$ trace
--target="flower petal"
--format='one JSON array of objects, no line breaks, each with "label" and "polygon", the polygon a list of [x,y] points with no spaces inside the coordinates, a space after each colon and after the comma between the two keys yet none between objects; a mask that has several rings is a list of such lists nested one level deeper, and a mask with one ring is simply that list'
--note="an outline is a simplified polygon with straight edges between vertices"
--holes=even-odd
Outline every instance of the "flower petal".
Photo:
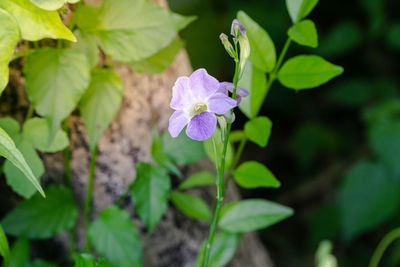
[{"label": "flower petal", "polygon": [[207,139],[211,137],[216,127],[217,120],[215,115],[214,114],[210,112],[205,111],[200,114],[193,117],[190,121],[186,130],[186,134],[191,138],[195,140],[202,141]]},{"label": "flower petal", "polygon": [[[232,94],[233,92],[233,90],[234,84],[230,82],[221,82],[220,85],[219,92],[226,92],[228,89]],[[236,93],[238,96],[245,97],[249,95],[249,93],[246,89],[240,88],[242,87],[237,86]]]},{"label": "flower petal", "polygon": [[176,110],[180,110],[184,109],[186,105],[187,105],[191,102],[192,96],[190,88],[190,82],[189,77],[183,76],[178,78],[174,85],[172,94],[172,98],[170,103],[170,107]]},{"label": "flower petal", "polygon": [[174,137],[174,138],[178,136],[179,134],[189,121],[189,117],[188,119],[183,111],[175,111],[171,116],[169,120],[169,125],[168,130],[171,136]]},{"label": "flower petal", "polygon": [[199,100],[203,100],[207,98],[216,92],[219,88],[219,83],[217,79],[208,74],[206,70],[202,68],[203,69],[199,69],[192,73],[190,77],[189,76],[190,82],[190,87],[192,91],[193,96],[199,99]]},{"label": "flower petal", "polygon": [[232,22],[231,27],[231,35],[234,36],[235,36],[234,30],[236,26],[239,26],[239,33],[240,35],[244,35],[246,33],[246,29],[240,21],[236,19],[235,18]]},{"label": "flower petal", "polygon": [[216,93],[208,99],[208,110],[217,114],[223,114],[227,112],[229,110],[237,106],[237,101],[236,101],[225,94],[221,93]]}]

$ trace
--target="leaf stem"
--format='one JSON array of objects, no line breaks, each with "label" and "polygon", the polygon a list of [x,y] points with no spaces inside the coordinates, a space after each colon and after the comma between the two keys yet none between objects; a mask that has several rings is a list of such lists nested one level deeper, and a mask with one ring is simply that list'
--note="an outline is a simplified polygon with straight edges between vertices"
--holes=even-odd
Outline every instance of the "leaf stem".
[{"label": "leaf stem", "polygon": [[30,105],[25,118],[25,121],[29,119],[33,116],[34,110],[34,108],[32,104],[30,104]]},{"label": "leaf stem", "polygon": [[398,227],[387,233],[378,245],[374,252],[372,257],[370,261],[369,267],[378,267],[380,261],[385,251],[392,242],[397,239],[400,238],[400,227]]},{"label": "leaf stem", "polygon": [[91,208],[93,191],[94,179],[95,173],[96,159],[98,148],[97,143],[96,145],[91,151],[91,158],[89,172],[89,176],[87,188],[87,192],[85,202],[84,208],[85,216],[85,223],[86,245],[84,249],[84,250],[88,252],[90,251],[91,247],[88,231],[90,220],[91,212]]}]

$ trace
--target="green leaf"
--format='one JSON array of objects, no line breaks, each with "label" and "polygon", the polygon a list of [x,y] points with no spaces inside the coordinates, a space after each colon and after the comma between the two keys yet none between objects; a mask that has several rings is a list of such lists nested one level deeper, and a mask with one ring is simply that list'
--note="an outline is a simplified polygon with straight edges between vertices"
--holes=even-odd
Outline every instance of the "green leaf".
[{"label": "green leaf", "polygon": [[17,138],[17,137],[20,133],[20,126],[18,122],[14,119],[10,117],[3,117],[5,118],[0,118],[0,128],[2,128],[13,140]]},{"label": "green leaf", "polygon": [[50,130],[48,125],[45,119],[36,117],[37,118],[32,118],[26,121],[23,126],[23,138],[28,141],[31,145],[37,149],[42,152],[47,152],[51,153],[63,150],[69,145],[68,135],[62,129],[58,129],[56,133],[54,138],[50,144],[48,142],[50,134]]},{"label": "green leaf", "polygon": [[[32,186],[31,182],[26,179],[24,173],[14,165],[8,159],[4,166],[4,171],[6,178],[7,184],[12,187],[14,191],[25,198],[29,198],[33,196],[37,190]],[[27,163],[31,168],[37,182],[40,183],[40,177],[44,174],[45,170],[43,163],[41,159],[35,150],[30,142],[26,140],[22,137],[17,137],[16,142],[17,147],[20,151],[24,157]]]},{"label": "green leaf", "polygon": [[219,221],[219,227],[230,232],[248,232],[264,228],[274,224],[292,215],[293,214],[293,210],[287,207],[266,200],[258,199],[250,199],[244,200],[238,202],[225,212]]},{"label": "green leaf", "polygon": [[197,16],[183,16],[179,14],[171,12],[170,11],[170,16],[171,14],[172,18],[176,31],[180,31],[187,27],[188,25],[197,19]]},{"label": "green leaf", "polygon": [[6,236],[1,225],[0,226],[0,254],[3,258],[4,265],[7,266],[9,265],[10,257],[10,251],[8,241]]},{"label": "green leaf", "polygon": [[161,137],[162,147],[162,153],[172,158],[175,163],[180,166],[189,164],[201,160],[205,155],[205,151],[202,142],[196,141],[187,137],[184,131],[181,132],[178,137],[172,138],[168,132],[169,131],[165,131]]},{"label": "green leaf", "polygon": [[265,147],[267,144],[271,133],[272,123],[269,118],[262,116],[251,119],[247,122],[246,123],[244,129],[246,135],[249,139],[251,141],[257,144],[262,147]]},{"label": "green leaf", "polygon": [[314,55],[300,55],[290,59],[283,65],[278,74],[278,78],[281,83],[288,88],[297,90],[313,88],[323,84],[327,82],[333,78],[343,73],[343,68],[337,65],[335,65],[318,56]]},{"label": "green leaf", "polygon": [[23,267],[57,267],[57,265],[53,263],[49,262],[39,259],[35,259],[33,262],[29,263],[23,265]]},{"label": "green leaf", "polygon": [[400,201],[399,188],[398,182],[385,172],[385,168],[381,164],[364,161],[360,161],[350,168],[347,172],[339,191],[339,208],[341,216],[342,228],[344,238],[349,240],[360,234],[377,226],[393,216],[398,214],[398,209]]},{"label": "green leaf", "polygon": [[92,224],[89,229],[89,236],[93,244],[97,251],[106,257],[106,259],[116,266],[121,267],[138,267],[142,266],[141,260],[142,256],[142,247],[138,232],[128,213],[115,206],[109,206],[101,212],[99,216]]},{"label": "green leaf", "polygon": [[9,77],[9,72],[8,65],[10,61],[15,47],[19,40],[20,35],[18,25],[14,18],[7,12],[1,9],[0,10],[0,25],[2,25],[0,29],[0,96],[8,83]]},{"label": "green leaf", "polygon": [[84,254],[81,254],[75,258],[75,263],[74,267],[96,267],[96,264],[94,256],[90,254],[82,253]]},{"label": "green leaf", "polygon": [[29,261],[30,248],[28,239],[23,237],[18,239],[14,243],[11,248],[10,261],[10,265],[9,263],[8,267],[25,267],[26,263],[27,265]]},{"label": "green leaf", "polygon": [[179,39],[174,39],[169,45],[150,57],[139,61],[134,61],[129,64],[132,69],[137,72],[140,73],[158,74],[166,70],[173,62],[175,58],[178,53],[184,46],[184,42]]},{"label": "green leaf", "polygon": [[265,166],[260,163],[253,161],[249,161],[242,164],[236,169],[234,173],[234,177],[236,181],[241,187],[246,188],[271,187],[278,188],[281,184],[275,177],[271,171]]},{"label": "green leaf", "polygon": [[376,93],[377,89],[371,82],[366,79],[362,78],[351,78],[353,79],[348,79],[337,85],[328,93],[329,100],[335,103],[347,106],[356,107],[360,107],[376,97]]},{"label": "green leaf", "polygon": [[175,22],[170,12],[150,1],[146,0],[139,0],[135,1],[127,0],[121,0],[117,1],[111,0],[105,0],[99,8],[78,8],[78,15],[76,19],[77,25],[82,29],[91,34],[95,35],[98,44],[106,53],[115,59],[124,62],[129,62],[141,60],[149,57],[168,45],[176,35]]},{"label": "green leaf", "polygon": [[288,35],[292,40],[301,45],[308,46],[314,48],[318,47],[318,36],[316,28],[314,23],[310,20],[306,20],[299,22],[292,26],[288,31]]},{"label": "green leaf", "polygon": [[29,1],[27,0],[2,0],[0,3],[0,8],[6,10],[17,20],[21,33],[23,39],[31,41],[36,41],[44,38],[63,39],[76,42],[74,35],[71,32],[62,22],[57,11],[48,11],[41,9]]},{"label": "green leaf", "polygon": [[23,236],[34,239],[45,239],[72,228],[76,221],[78,215],[78,211],[74,201],[72,193],[68,188],[52,186],[46,189],[47,199],[44,199],[37,195],[28,200],[23,201],[10,212],[6,216],[1,222],[6,233],[17,236]]},{"label": "green leaf", "polygon": [[35,187],[44,197],[44,192],[28,164],[19,150],[18,150],[13,141],[7,134],[4,130],[0,128],[0,155],[4,157],[8,160],[20,170],[25,176]]},{"label": "green leaf", "polygon": [[65,3],[76,3],[80,1],[78,0],[29,0],[37,6],[43,9],[51,11],[52,10],[56,10],[64,6]]},{"label": "green leaf", "polygon": [[71,48],[77,50],[86,55],[90,68],[94,68],[97,64],[99,60],[99,50],[96,43],[95,39],[92,35],[88,34],[82,30],[77,29],[73,32],[77,39],[77,42],[72,44]]},{"label": "green leaf", "polygon": [[216,174],[210,172],[204,171],[193,174],[183,182],[179,185],[179,189],[183,190],[186,189],[199,186],[205,186],[213,184],[215,184],[216,180]]},{"label": "green leaf", "polygon": [[207,204],[200,198],[196,196],[189,194],[174,191],[170,194],[172,203],[182,212],[189,217],[196,219],[203,220],[210,220],[212,215],[210,210]]},{"label": "green leaf", "polygon": [[239,106],[240,110],[250,119],[257,116],[261,108],[265,98],[268,92],[267,83],[267,79],[265,73],[249,62],[251,61],[247,61],[242,77],[239,81],[238,86],[247,89],[251,94],[247,97],[243,98]]},{"label": "green leaf", "polygon": [[246,138],[246,136],[244,132],[245,131],[239,130],[235,130],[230,133],[229,140],[231,143],[235,143],[241,141]]},{"label": "green leaf", "polygon": [[112,69],[106,69],[96,68],[92,70],[90,83],[89,87],[83,96],[79,105],[89,139],[89,143],[91,150],[95,147],[99,139],[115,117],[119,109],[122,100],[124,87],[120,78]]},{"label": "green leaf", "polygon": [[294,24],[295,23],[299,21],[305,17],[311,12],[318,2],[318,0],[286,0],[286,3],[289,14]]},{"label": "green leaf", "polygon": [[276,60],[276,53],[274,44],[268,33],[253,20],[243,11],[238,11],[237,17],[245,27],[247,29],[246,33],[248,37],[250,44],[250,61],[258,68],[264,72],[271,72],[275,66]]},{"label": "green leaf", "polygon": [[136,167],[137,174],[132,189],[132,201],[140,217],[148,228],[148,233],[150,234],[166,210],[168,203],[168,199],[171,186],[169,177],[163,169],[154,167],[147,163],[139,162]]},{"label": "green leaf", "polygon": [[[209,266],[218,267],[223,267],[227,265],[232,259],[237,248],[239,244],[240,239],[240,235],[235,233],[231,233],[222,231],[217,233],[214,238],[211,249],[210,254],[209,262]],[[196,262],[194,267],[202,267],[202,262],[204,255],[207,240],[203,242],[198,254]]]},{"label": "green leaf", "polygon": [[[221,131],[219,128],[216,128],[213,134],[212,138],[210,138],[204,141],[204,148],[206,152],[206,153],[211,161],[217,164],[219,164],[219,160],[222,156],[223,148],[224,145],[222,140]],[[225,169],[227,170],[231,166],[234,154],[234,149],[231,143],[228,143],[228,144],[225,161]],[[216,151],[214,149],[214,144],[215,143],[215,147]]]},{"label": "green leaf", "polygon": [[332,254],[332,243],[328,240],[322,240],[319,244],[318,248],[316,252],[315,259],[316,267],[337,267],[338,265],[336,258]]},{"label": "green leaf", "polygon": [[85,55],[75,50],[45,48],[37,51],[29,55],[24,66],[24,71],[26,78],[26,87],[28,96],[35,108],[38,114],[46,117],[50,126],[50,139],[52,139],[56,133],[62,120],[63,120],[73,111],[89,84],[90,79],[89,68]]}]

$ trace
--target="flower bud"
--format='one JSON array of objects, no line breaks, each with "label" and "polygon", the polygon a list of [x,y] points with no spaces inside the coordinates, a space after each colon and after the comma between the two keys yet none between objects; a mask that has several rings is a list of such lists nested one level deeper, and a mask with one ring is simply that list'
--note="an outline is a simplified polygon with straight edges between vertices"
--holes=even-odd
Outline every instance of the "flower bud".
[{"label": "flower bud", "polygon": [[230,43],[227,35],[223,33],[221,33],[219,37],[222,43],[223,44],[225,49],[229,55],[233,58],[235,58],[236,57],[234,49],[231,43]]},{"label": "flower bud", "polygon": [[239,38],[240,51],[240,55],[239,72],[239,78],[242,76],[246,62],[248,59],[250,55],[250,46],[249,41],[245,32],[242,36],[241,34]]}]

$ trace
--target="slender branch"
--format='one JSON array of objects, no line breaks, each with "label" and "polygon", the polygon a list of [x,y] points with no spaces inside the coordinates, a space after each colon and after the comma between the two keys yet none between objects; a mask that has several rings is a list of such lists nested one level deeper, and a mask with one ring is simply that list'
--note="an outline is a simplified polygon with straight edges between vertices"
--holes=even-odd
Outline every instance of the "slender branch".
[{"label": "slender branch", "polygon": [[378,245],[374,252],[370,262],[369,267],[378,267],[380,261],[384,253],[390,244],[395,240],[400,238],[400,227],[398,227],[387,233]]}]

